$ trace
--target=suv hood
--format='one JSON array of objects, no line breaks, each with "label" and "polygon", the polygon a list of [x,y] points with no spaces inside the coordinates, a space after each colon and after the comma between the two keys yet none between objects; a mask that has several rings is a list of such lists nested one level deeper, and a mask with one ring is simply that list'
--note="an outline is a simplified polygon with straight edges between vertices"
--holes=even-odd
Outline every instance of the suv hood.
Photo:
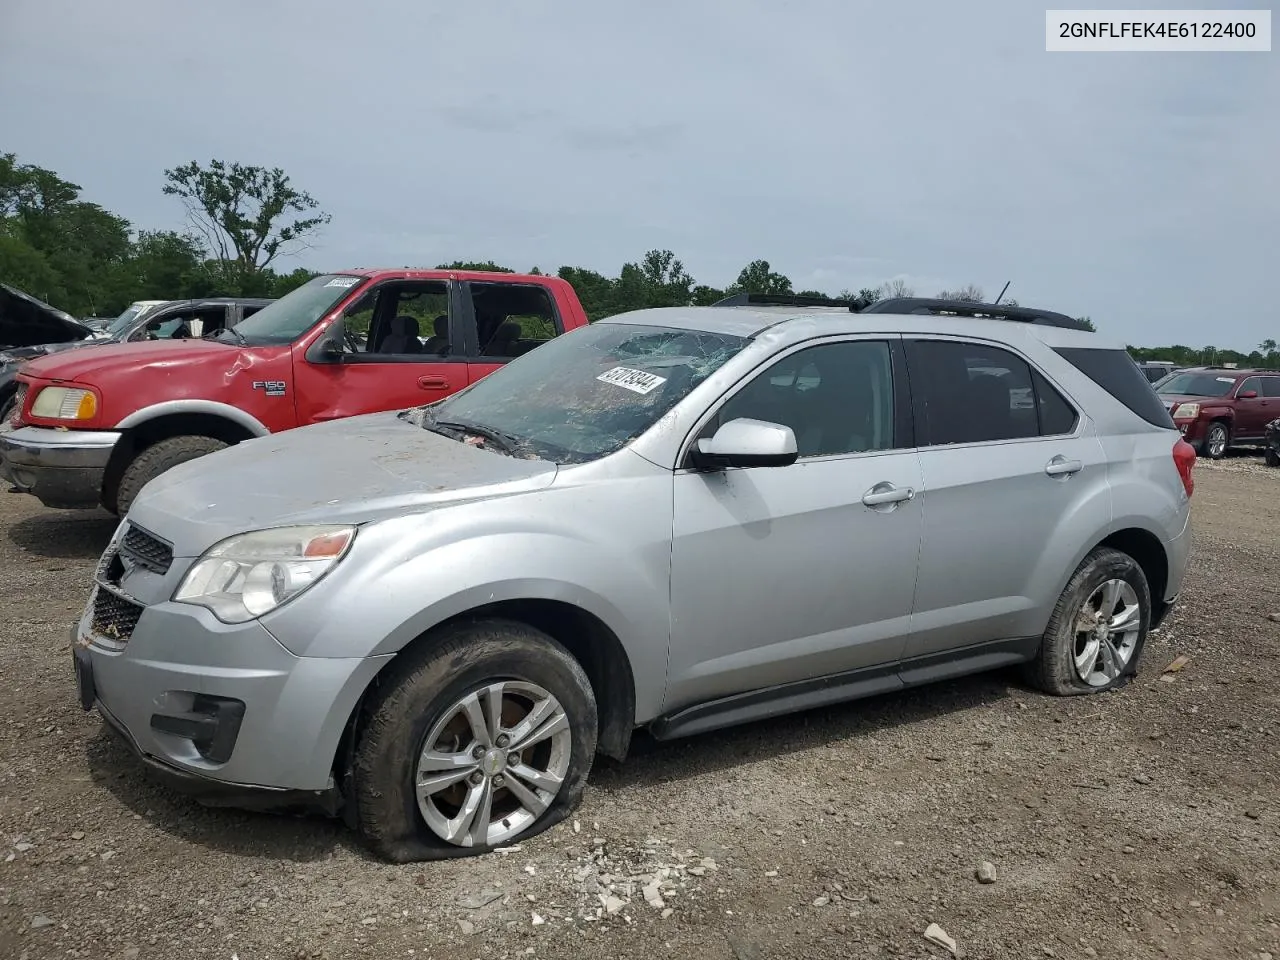
[{"label": "suv hood", "polygon": [[1232,398],[1228,395],[1223,397],[1206,397],[1202,396],[1161,393],[1157,395],[1167,411],[1177,404],[1191,402],[1205,404],[1220,404],[1229,402]]},{"label": "suv hood", "polygon": [[541,489],[551,485],[559,468],[552,462],[507,457],[444,437],[399,418],[396,413],[378,413],[295,429],[246,442],[171,469],[147,485],[130,510],[129,519],[173,543],[175,556],[194,557],[227,536],[258,529],[297,523],[359,523],[474,498],[503,496]]},{"label": "suv hood", "polygon": [[81,340],[93,332],[70,315],[13,287],[0,283],[0,349],[7,347],[27,347]]},{"label": "suv hood", "polygon": [[143,370],[154,367],[170,367],[177,361],[187,362],[203,360],[217,353],[225,354],[228,349],[239,349],[233,344],[195,339],[163,340],[135,343],[119,343],[95,339],[83,346],[95,346],[92,350],[77,350],[54,353],[33,359],[25,366],[23,372],[30,376],[42,379],[93,383],[98,372],[105,370],[114,372],[126,368],[140,375]]}]

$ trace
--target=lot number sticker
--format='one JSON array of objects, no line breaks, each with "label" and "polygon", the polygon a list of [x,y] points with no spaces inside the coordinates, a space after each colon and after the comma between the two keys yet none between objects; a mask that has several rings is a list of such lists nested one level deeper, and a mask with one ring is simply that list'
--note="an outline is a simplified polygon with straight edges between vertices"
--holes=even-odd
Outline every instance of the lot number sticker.
[{"label": "lot number sticker", "polygon": [[325,284],[326,287],[332,287],[349,288],[353,286],[359,281],[359,277],[337,277],[332,279]]},{"label": "lot number sticker", "polygon": [[641,395],[647,394],[666,382],[666,378],[640,370],[620,366],[611,369],[598,376],[597,380],[618,386]]}]

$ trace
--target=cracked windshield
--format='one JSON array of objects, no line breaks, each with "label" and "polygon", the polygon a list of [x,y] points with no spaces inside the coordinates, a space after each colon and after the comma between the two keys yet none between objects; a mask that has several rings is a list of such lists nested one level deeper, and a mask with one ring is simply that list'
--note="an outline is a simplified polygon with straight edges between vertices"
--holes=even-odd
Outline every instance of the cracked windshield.
[{"label": "cracked windshield", "polygon": [[423,423],[426,428],[449,425],[464,432],[473,427],[499,436],[496,446],[509,448],[507,452],[569,464],[586,462],[614,452],[647,430],[687,394],[744,347],[748,341],[736,336],[660,327],[610,324],[589,327],[550,341],[506,368],[502,377],[486,378],[454,397],[424,412]]}]

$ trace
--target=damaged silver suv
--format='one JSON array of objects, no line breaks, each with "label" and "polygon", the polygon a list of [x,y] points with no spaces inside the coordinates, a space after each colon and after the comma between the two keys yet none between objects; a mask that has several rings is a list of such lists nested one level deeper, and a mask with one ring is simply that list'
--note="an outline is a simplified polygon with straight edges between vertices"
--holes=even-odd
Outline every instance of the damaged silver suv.
[{"label": "damaged silver suv", "polygon": [[381,856],[398,862],[483,852],[553,826],[578,803],[596,753],[622,759],[637,727],[665,739],[1012,664],[1052,695],[1092,694],[1121,685],[1136,669],[1147,634],[1166,616],[1184,578],[1194,455],[1125,349],[1046,311],[928,301],[888,301],[867,310],[747,297],[741,304],[624,313],[553,340],[444,401],[416,410],[359,417],[254,440],[176,468],[145,486],[102,556],[88,606],[72,633],[79,692],[153,769],[210,803],[265,807],[313,806],[346,818]]}]

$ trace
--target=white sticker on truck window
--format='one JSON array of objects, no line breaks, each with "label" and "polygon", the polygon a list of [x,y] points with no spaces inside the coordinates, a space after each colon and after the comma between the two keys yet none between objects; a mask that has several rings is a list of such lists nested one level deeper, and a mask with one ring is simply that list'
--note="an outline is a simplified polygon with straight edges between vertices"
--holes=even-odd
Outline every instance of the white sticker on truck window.
[{"label": "white sticker on truck window", "polygon": [[611,369],[599,375],[596,379],[603,382],[612,384],[642,395],[649,393],[666,382],[666,378],[640,370],[620,366]]},{"label": "white sticker on truck window", "polygon": [[1228,383],[1233,383],[1235,382],[1234,378],[1228,377],[1218,377],[1215,379],[1219,382]]},{"label": "white sticker on truck window", "polygon": [[325,284],[326,287],[334,287],[349,288],[355,285],[359,282],[359,278],[355,277],[335,277]]}]

